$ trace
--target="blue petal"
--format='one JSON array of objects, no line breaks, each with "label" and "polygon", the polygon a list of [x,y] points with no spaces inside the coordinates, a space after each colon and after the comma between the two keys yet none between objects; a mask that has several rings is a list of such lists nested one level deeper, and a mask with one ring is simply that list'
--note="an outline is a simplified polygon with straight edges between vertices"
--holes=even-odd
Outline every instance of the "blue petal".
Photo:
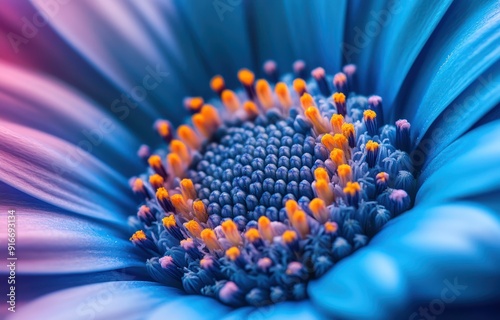
[{"label": "blue petal", "polygon": [[[343,260],[325,276],[309,286],[309,294],[313,302],[332,316],[347,318],[368,318],[372,319],[407,318],[420,309],[414,303],[421,303],[426,306],[435,299],[452,299],[456,305],[490,304],[500,295],[500,289],[496,284],[500,279],[500,274],[497,267],[500,262],[500,218],[498,214],[498,204],[492,208],[472,202],[461,202],[434,207],[418,206],[391,222],[378,234],[374,237],[370,245]],[[455,293],[450,288],[455,285]]]},{"label": "blue petal", "polygon": [[249,307],[241,308],[231,312],[225,317],[221,319],[228,320],[248,319],[250,320],[267,319],[276,320],[285,319],[294,320],[292,319],[301,320],[306,320],[325,319],[325,315],[314,305],[309,301],[296,301],[292,302],[285,302],[258,308]]},{"label": "blue petal", "polygon": [[124,225],[122,213],[129,213],[134,206],[127,180],[112,169],[77,147],[53,136],[25,127],[5,122],[0,120],[0,163],[0,180],[36,198],[69,211],[114,222]]},{"label": "blue petal", "polygon": [[146,319],[151,320],[159,320],[168,318],[171,319],[187,319],[194,320],[201,319],[205,320],[212,319],[221,319],[222,316],[228,313],[232,309],[224,305],[212,298],[201,296],[188,296],[184,295],[171,299],[152,312],[152,314]]},{"label": "blue petal", "polygon": [[156,283],[137,281],[113,281],[77,287],[56,292],[42,297],[16,310],[15,314],[10,319],[50,319],[54,320],[75,319],[137,319],[142,318],[161,303],[179,295],[179,290],[166,287]]},{"label": "blue petal", "polygon": [[[116,224],[108,225],[87,217],[82,217],[43,202],[0,182],[0,191],[3,197],[1,208],[0,218],[7,222],[7,210],[15,209],[16,228],[17,232],[16,251],[17,257],[21,262],[16,271],[21,274],[56,274],[86,272],[91,272],[130,267],[145,267],[142,259],[134,254],[136,251],[127,239],[127,233],[122,226]],[[2,256],[7,254],[7,250],[3,250]]]},{"label": "blue petal", "polygon": [[496,142],[500,134],[500,121],[495,121],[473,130],[455,141],[429,162],[424,167],[420,177],[421,186],[417,195],[417,203],[440,203],[449,199],[470,196],[500,190],[500,145]]},{"label": "blue petal", "polygon": [[468,1],[455,1],[421,53],[415,64],[413,69],[407,76],[408,81],[400,92],[399,97],[396,103],[401,107],[400,114],[412,121],[412,127],[418,129],[413,131],[415,138],[419,141],[438,116],[472,83],[498,60],[500,56],[500,35],[497,31],[500,26],[500,3],[493,1],[472,2]]},{"label": "blue petal", "polygon": [[[0,78],[0,104],[3,105],[2,118],[11,122],[30,127],[58,137],[87,150],[97,157],[105,162],[114,163],[129,172],[137,172],[140,168],[138,159],[135,155],[140,144],[138,140],[132,135],[118,122],[110,116],[99,110],[99,107],[66,85],[39,74],[32,73],[0,62],[0,72],[5,77]],[[121,161],[115,161],[118,157]]]}]

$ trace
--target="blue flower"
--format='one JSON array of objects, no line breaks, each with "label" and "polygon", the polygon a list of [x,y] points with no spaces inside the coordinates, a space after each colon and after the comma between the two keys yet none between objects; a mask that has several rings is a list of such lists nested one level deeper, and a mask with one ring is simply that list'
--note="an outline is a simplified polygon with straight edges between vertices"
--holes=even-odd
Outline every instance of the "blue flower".
[{"label": "blue flower", "polygon": [[[487,317],[499,300],[500,227],[498,197],[500,190],[500,145],[495,142],[500,132],[499,48],[500,6],[496,1],[450,1],[432,2],[364,1],[213,1],[200,2],[144,3],[41,1],[7,4],[0,25],[6,30],[5,57],[1,63],[0,189],[2,194],[2,220],[10,209],[16,209],[18,265],[16,283],[18,303],[14,318],[180,318],[372,318]],[[166,167],[163,160],[167,148],[150,128],[159,117],[171,120],[154,124],[161,137],[170,142],[174,126],[182,125],[188,114],[181,106],[185,97],[215,97],[208,84],[215,74],[222,74],[226,88],[238,88],[237,71],[247,67],[273,84],[278,78],[286,82],[277,101],[284,109],[294,89],[288,74],[308,78],[302,70],[318,66],[306,89],[312,96],[303,115],[290,113],[285,119],[271,112],[264,116],[251,105],[245,109],[254,126],[230,127],[217,133],[221,143],[194,156],[182,148],[198,149],[199,140],[184,138]],[[291,216],[291,227],[273,225],[272,235],[278,234],[283,241],[254,263],[248,263],[254,254],[239,243],[268,246],[265,228],[248,228],[251,221],[265,215],[269,221],[283,220],[292,194],[300,214]],[[243,89],[222,99],[228,111],[255,93],[257,104],[265,108],[268,85],[262,81],[257,90],[243,80]],[[328,110],[359,121],[341,131],[342,137],[325,137],[321,115],[331,117]],[[252,154],[238,149],[248,130],[267,130],[272,124],[281,137],[267,133],[266,146],[259,148],[257,131]],[[200,120],[193,120],[199,134],[211,137],[223,121],[208,107]],[[327,174],[345,188],[336,192],[316,185],[324,172],[314,172],[329,160],[336,168]],[[186,162],[197,162],[196,172],[189,173],[190,181],[176,181],[181,191],[176,198],[165,184],[168,176],[182,176]],[[369,242],[358,215],[332,222],[328,215],[368,214],[377,232]],[[136,197],[131,194],[127,178],[145,171],[141,158],[152,152],[140,144],[146,141],[161,158],[149,158],[150,173],[132,181]],[[279,265],[274,260],[302,247],[303,238],[311,239],[302,253],[315,268],[295,260]],[[237,271],[245,265],[274,274],[278,284],[266,291],[263,271],[255,271],[255,280]],[[371,174],[360,176],[357,166],[339,168],[350,150],[360,150],[360,165]],[[183,225],[168,212],[188,215],[193,193],[202,201]],[[325,206],[336,201],[349,206],[350,213]],[[196,114],[201,101],[195,98],[184,102]],[[197,249],[200,237],[211,256]],[[378,200],[374,207],[365,207],[366,197]],[[237,178],[240,190],[223,183]],[[317,273],[310,282],[304,281],[310,269]],[[327,239],[328,234],[342,231],[342,237]],[[199,222],[210,216],[210,229]],[[266,300],[278,303],[255,308]],[[321,251],[323,242],[331,245],[331,250]],[[330,77],[349,65],[339,77]],[[37,12],[45,12],[47,21],[41,19]],[[419,170],[401,170],[410,165]]]}]

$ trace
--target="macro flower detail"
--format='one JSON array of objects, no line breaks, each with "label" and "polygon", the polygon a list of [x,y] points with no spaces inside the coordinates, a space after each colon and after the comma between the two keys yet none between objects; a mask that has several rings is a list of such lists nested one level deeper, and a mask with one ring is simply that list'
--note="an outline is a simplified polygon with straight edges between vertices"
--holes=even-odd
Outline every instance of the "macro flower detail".
[{"label": "macro flower detail", "polygon": [[353,83],[356,67],[350,64],[332,77],[321,68],[312,69],[310,80],[304,79],[305,65],[301,60],[294,64],[295,74],[278,75],[276,63],[270,61],[263,66],[268,79],[256,79],[251,70],[241,69],[237,75],[244,88],[233,91],[226,88],[223,76],[213,77],[209,85],[219,98],[205,102],[202,97],[185,98],[185,106],[192,114],[189,124],[184,124],[175,129],[167,120],[158,120],[154,126],[167,145],[151,154],[148,147],[143,146],[138,153],[150,166],[147,172],[130,180],[134,192],[144,197],[136,215],[128,221],[136,231],[129,239],[148,255],[147,268],[153,279],[166,285],[181,288],[188,293],[210,296],[232,306],[260,306],[287,300],[301,300],[307,297],[306,287],[309,280],[322,276],[340,260],[366,244],[392,218],[409,209],[414,199],[416,182],[413,175],[414,168],[407,152],[411,151],[410,124],[403,118],[393,125],[385,123],[382,111],[382,97],[376,96],[366,97],[356,94]]}]

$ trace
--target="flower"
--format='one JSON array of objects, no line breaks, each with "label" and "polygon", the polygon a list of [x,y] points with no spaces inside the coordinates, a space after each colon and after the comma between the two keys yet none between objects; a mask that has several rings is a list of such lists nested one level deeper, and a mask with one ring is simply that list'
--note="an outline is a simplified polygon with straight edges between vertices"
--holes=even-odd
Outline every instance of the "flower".
[{"label": "flower", "polygon": [[[499,257],[499,227],[497,202],[500,148],[493,142],[500,130],[498,119],[498,4],[492,0],[479,3],[445,1],[431,5],[422,2],[394,5],[374,2],[371,10],[363,10],[361,2],[230,2],[226,7],[208,2],[194,6],[184,2],[160,5],[139,4],[52,2],[48,8],[42,0],[35,5],[53,14],[42,30],[39,21],[2,19],[2,25],[23,37],[7,36],[8,53],[13,45],[20,51],[1,63],[2,108],[0,150],[2,187],[2,220],[8,211],[3,206],[16,209],[18,221],[18,249],[20,262],[17,277],[19,298],[40,298],[17,308],[16,317],[106,318],[110,316],[194,318],[264,316],[269,318],[326,316],[386,318],[404,316],[415,318],[455,312],[473,312],[482,305],[494,305],[499,290],[494,286],[500,276],[495,267]],[[276,61],[274,67],[285,68],[300,56],[308,65],[322,65],[329,74],[338,71],[342,62],[355,63],[359,91],[382,96],[384,119],[406,119],[411,123],[413,162],[421,168],[414,208],[388,223],[368,244],[308,286],[309,299],[301,302],[283,302],[266,309],[246,307],[234,310],[208,298],[192,295],[153,282],[145,274],[144,260],[129,241],[126,220],[136,203],[128,191],[126,177],[141,172],[142,165],[131,157],[142,141],[154,141],[147,128],[162,113],[177,125],[184,116],[178,106],[183,96],[210,96],[207,83],[216,72],[228,77],[228,87],[236,82],[231,77],[240,67],[256,67],[272,56]],[[43,65],[32,64],[30,45],[47,50],[46,38],[71,45],[53,49],[56,57],[65,62],[63,69],[54,65],[58,60],[43,52],[37,58]],[[15,3],[6,12],[34,18],[31,6]],[[157,76],[166,87],[159,91],[145,89],[153,85],[138,74]],[[140,102],[124,99],[120,91],[129,89]],[[224,286],[224,296],[231,296],[238,288],[231,284]],[[140,214],[145,224],[152,216],[145,207]],[[163,257],[157,264],[167,268],[174,260]],[[38,36],[27,37],[22,30],[38,31]],[[346,183],[348,194],[355,194],[357,187]],[[284,272],[301,272],[295,263]],[[238,256],[238,247],[227,254],[229,258]],[[382,174],[376,177],[382,186],[387,178]],[[398,137],[402,146],[408,144],[404,135]],[[265,268],[270,262],[264,259],[257,265]],[[401,131],[407,127],[404,121],[396,124]],[[145,235],[138,233],[133,240],[142,241]],[[27,296],[28,288],[41,288]],[[136,191],[148,184],[137,182]],[[400,192],[392,196],[396,200],[405,195]],[[368,149],[378,150],[373,141]],[[266,70],[273,70],[273,64],[266,64]],[[98,102],[108,101],[99,109]]]}]

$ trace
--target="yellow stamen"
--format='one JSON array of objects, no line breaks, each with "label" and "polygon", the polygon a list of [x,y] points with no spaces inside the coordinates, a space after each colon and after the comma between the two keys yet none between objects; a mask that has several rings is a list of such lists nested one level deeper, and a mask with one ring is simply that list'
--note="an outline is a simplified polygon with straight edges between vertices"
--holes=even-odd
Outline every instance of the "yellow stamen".
[{"label": "yellow stamen", "polygon": [[262,216],[258,219],[258,229],[263,238],[271,242],[273,240],[274,234],[271,224],[271,222],[268,217]]},{"label": "yellow stamen", "polygon": [[154,189],[156,190],[159,188],[164,186],[164,178],[157,174],[154,174],[149,177],[149,182]]},{"label": "yellow stamen", "polygon": [[167,161],[172,172],[176,177],[182,177],[184,174],[183,163],[181,159],[178,154],[174,153],[171,153],[167,155]]},{"label": "yellow stamen", "polygon": [[142,241],[147,239],[146,235],[143,230],[138,230],[133,234],[129,240],[134,241]]},{"label": "yellow stamen", "polygon": [[346,186],[343,190],[345,194],[347,194],[351,196],[355,196],[357,192],[358,192],[362,189],[361,188],[358,182],[348,182]]},{"label": "yellow stamen", "polygon": [[169,194],[167,190],[163,187],[161,187],[157,189],[156,194],[156,198],[160,201],[168,200],[169,198]]},{"label": "yellow stamen", "polygon": [[287,110],[291,107],[293,103],[290,94],[288,87],[285,83],[281,82],[280,82],[276,84],[275,88],[275,92],[281,105],[282,105],[285,110]]},{"label": "yellow stamen", "polygon": [[251,120],[258,116],[259,115],[259,111],[256,104],[254,102],[250,101],[246,101],[243,106],[244,109],[248,116]]},{"label": "yellow stamen", "polygon": [[224,105],[228,110],[228,111],[233,112],[237,111],[240,107],[240,101],[237,95],[231,90],[227,89],[223,91],[221,95],[221,99]]},{"label": "yellow stamen", "polygon": [[332,144],[333,148],[337,148],[343,150],[345,155],[346,159],[350,159],[351,157],[351,150],[348,143],[348,139],[342,134],[335,134],[333,135]]},{"label": "yellow stamen", "polygon": [[256,83],[256,93],[259,100],[264,109],[268,109],[272,108],[274,104],[272,92],[271,88],[269,84],[266,80],[262,79],[259,79]]},{"label": "yellow stamen", "polygon": [[334,222],[327,222],[324,224],[325,232],[330,234],[332,233],[335,233],[338,229],[338,225]]},{"label": "yellow stamen", "polygon": [[342,133],[342,126],[344,122],[344,117],[340,114],[333,114],[331,118],[330,123],[334,134],[338,134]]},{"label": "yellow stamen", "polygon": [[315,183],[315,187],[317,195],[318,198],[322,199],[325,203],[327,205],[328,205],[332,204],[335,200],[335,196],[332,189],[331,189],[329,181],[322,179],[321,180],[317,180]]},{"label": "yellow stamen", "polygon": [[314,107],[311,106],[306,109],[305,114],[305,115],[309,120],[312,124],[316,132],[319,134],[325,133],[329,131],[329,129],[327,125],[325,120],[321,114],[318,108]]},{"label": "yellow stamen", "polygon": [[238,75],[237,75],[240,82],[245,86],[249,86],[253,85],[255,78],[254,73],[247,69],[241,69],[238,73]]},{"label": "yellow stamen", "polygon": [[342,133],[345,137],[349,139],[349,137],[355,137],[355,129],[353,124],[351,123],[344,123],[342,126]]},{"label": "yellow stamen", "polygon": [[343,93],[335,92],[332,97],[335,104],[344,104],[346,99],[345,95]]},{"label": "yellow stamen", "polygon": [[370,110],[365,110],[363,113],[363,117],[365,121],[369,120],[373,120],[375,119],[377,115],[376,116],[376,112],[373,112],[375,111],[368,109]]},{"label": "yellow stamen", "polygon": [[206,212],[205,204],[200,200],[195,200],[193,203],[193,209],[195,217],[200,221],[205,223],[208,219],[208,216]]},{"label": "yellow stamen", "polygon": [[303,79],[299,78],[298,78],[293,81],[293,88],[297,93],[299,97],[300,97],[307,92],[307,87],[306,83]]},{"label": "yellow stamen", "polygon": [[331,151],[337,147],[337,141],[335,140],[333,135],[326,133],[328,134],[323,135],[321,139],[321,143],[330,151]]},{"label": "yellow stamen", "polygon": [[310,94],[306,93],[305,93],[300,97],[300,101],[302,109],[305,111],[310,107],[314,107],[316,106],[315,102],[313,98]]},{"label": "yellow stamen", "polygon": [[182,125],[178,127],[177,132],[177,136],[186,144],[193,149],[199,149],[201,145],[200,139],[196,133],[190,126],[186,125]]},{"label": "yellow stamen", "polygon": [[206,120],[202,115],[198,113],[192,116],[192,120],[193,124],[198,131],[199,132],[205,137],[208,138],[211,136],[212,132],[209,124]]},{"label": "yellow stamen", "polygon": [[297,240],[297,233],[294,231],[290,230],[286,230],[282,235],[282,239],[284,243],[289,244]]},{"label": "yellow stamen", "polygon": [[346,164],[341,164],[343,165],[338,166],[337,171],[340,181],[340,185],[344,187],[345,186],[346,186],[349,181],[352,181],[352,170],[350,165]]},{"label": "yellow stamen", "polygon": [[226,257],[230,259],[231,261],[235,261],[240,255],[240,249],[239,251],[238,247],[232,247],[225,251],[225,253]]},{"label": "yellow stamen", "polygon": [[291,220],[291,218],[296,211],[301,209],[296,200],[290,199],[285,204],[285,208],[287,215],[288,219]]},{"label": "yellow stamen", "polygon": [[323,200],[319,198],[314,198],[309,204],[309,208],[313,214],[314,218],[320,222],[322,223],[326,222],[329,218],[329,213]]},{"label": "yellow stamen", "polygon": [[366,144],[365,146],[366,150],[372,152],[376,152],[378,149],[379,145],[378,143],[371,140],[369,140]]},{"label": "yellow stamen", "polygon": [[195,188],[193,183],[191,179],[184,179],[180,181],[181,192],[184,197],[184,198],[193,200],[197,198],[197,196]]},{"label": "yellow stamen", "polygon": [[389,177],[389,175],[385,172],[379,172],[376,176],[376,180],[379,181],[379,180],[383,182],[387,182]]},{"label": "yellow stamen", "polygon": [[226,237],[226,239],[234,245],[238,245],[241,244],[242,239],[240,233],[236,224],[231,220],[226,220],[221,224],[222,230],[224,233]]},{"label": "yellow stamen", "polygon": [[245,234],[245,238],[250,242],[255,242],[260,239],[260,234],[258,230],[254,228],[250,228]]},{"label": "yellow stamen", "polygon": [[330,179],[328,173],[326,169],[322,167],[317,167],[314,172],[314,176],[316,181],[323,180],[330,181]]},{"label": "yellow stamen", "polygon": [[156,125],[156,129],[158,133],[163,139],[168,140],[171,136],[172,135],[170,126],[168,122],[166,121],[158,121]]},{"label": "yellow stamen", "polygon": [[185,228],[189,231],[190,234],[199,239],[203,230],[203,229],[199,223],[194,220],[191,220],[183,224]]},{"label": "yellow stamen", "polygon": [[214,129],[218,129],[217,128],[221,123],[221,122],[217,109],[213,106],[208,104],[204,104],[200,111],[201,115],[203,115],[210,125],[214,127]]},{"label": "yellow stamen", "polygon": [[199,112],[201,109],[204,103],[204,101],[202,97],[191,97],[193,98],[188,98],[186,101],[186,107],[192,112]]},{"label": "yellow stamen", "polygon": [[335,163],[337,167],[347,162],[343,150],[342,150],[338,148],[334,148],[331,152],[330,155],[330,159],[331,159],[333,163]]},{"label": "yellow stamen", "polygon": [[183,162],[188,163],[190,162],[190,156],[189,151],[187,147],[182,141],[173,139],[170,144],[170,148],[171,152],[176,154],[180,157]]},{"label": "yellow stamen", "polygon": [[158,174],[162,175],[165,173],[160,156],[156,155],[151,155],[148,159],[148,163],[151,168]]},{"label": "yellow stamen", "polygon": [[185,215],[189,213],[190,212],[190,208],[183,196],[180,194],[175,194],[171,196],[171,200],[172,204],[176,210],[176,212],[181,213],[179,214]]},{"label": "yellow stamen", "polygon": [[219,94],[225,89],[225,82],[222,76],[218,75],[217,75],[213,77],[210,82],[210,86],[212,90]]},{"label": "yellow stamen", "polygon": [[305,238],[309,233],[309,226],[307,220],[307,216],[305,212],[301,210],[297,210],[293,215],[291,221],[292,225],[300,234],[302,238]]},{"label": "yellow stamen", "polygon": [[201,232],[200,236],[203,241],[208,249],[211,250],[221,250],[222,248],[216,236],[215,232],[211,229],[206,228]]},{"label": "yellow stamen", "polygon": [[176,222],[175,217],[174,215],[170,215],[165,217],[162,219],[163,226],[168,229],[173,227],[177,226]]}]

